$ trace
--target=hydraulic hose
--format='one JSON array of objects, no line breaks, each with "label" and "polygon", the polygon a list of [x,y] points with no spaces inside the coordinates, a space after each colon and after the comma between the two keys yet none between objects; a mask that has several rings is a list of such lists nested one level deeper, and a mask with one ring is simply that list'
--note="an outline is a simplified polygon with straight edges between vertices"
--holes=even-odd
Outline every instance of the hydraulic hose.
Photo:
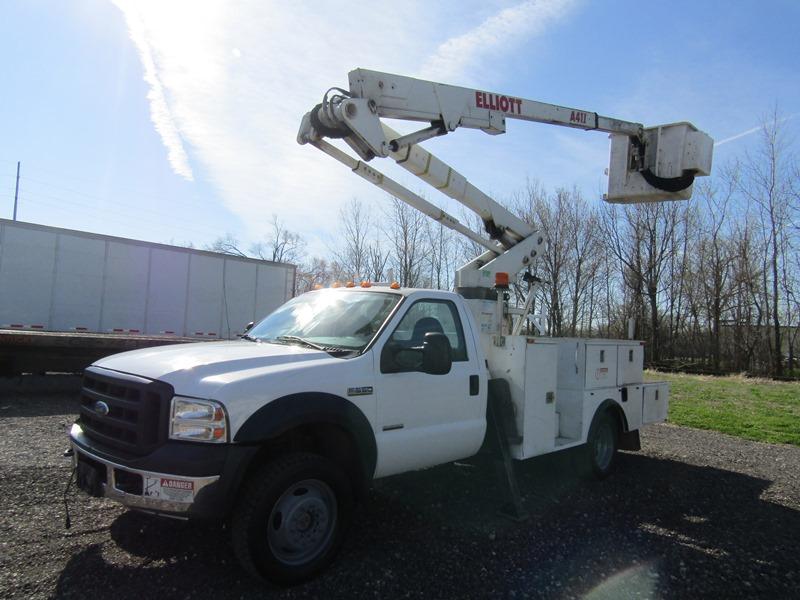
[{"label": "hydraulic hose", "polygon": [[[667,192],[677,192],[685,189],[692,185],[695,178],[696,171],[690,170],[684,170],[680,176],[668,178],[661,177],[652,172],[651,168],[646,168],[639,172],[648,184],[660,190]],[[644,144],[642,140],[634,136],[630,137],[631,142],[636,148],[640,155],[642,162],[644,162]]]},{"label": "hydraulic hose", "polygon": [[665,178],[657,176],[649,168],[640,172],[642,176],[648,184],[658,189],[668,192],[677,192],[687,188],[692,185],[695,178],[695,171],[689,170],[684,170],[681,176],[670,178]]}]

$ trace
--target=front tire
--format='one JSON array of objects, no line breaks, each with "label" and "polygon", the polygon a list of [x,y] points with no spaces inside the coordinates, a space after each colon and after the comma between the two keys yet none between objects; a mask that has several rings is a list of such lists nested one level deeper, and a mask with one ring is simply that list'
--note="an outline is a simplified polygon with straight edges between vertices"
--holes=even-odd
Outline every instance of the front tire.
[{"label": "front tire", "polygon": [[586,452],[591,469],[595,477],[600,480],[604,479],[612,472],[616,458],[619,442],[619,428],[617,420],[607,409],[595,415],[589,430],[586,448]]},{"label": "front tire", "polygon": [[254,576],[279,584],[290,585],[307,580],[328,566],[335,558],[350,520],[353,506],[353,496],[350,481],[338,466],[324,457],[309,453],[294,453],[276,458],[256,471],[245,484],[231,523],[234,550],[243,567]]}]

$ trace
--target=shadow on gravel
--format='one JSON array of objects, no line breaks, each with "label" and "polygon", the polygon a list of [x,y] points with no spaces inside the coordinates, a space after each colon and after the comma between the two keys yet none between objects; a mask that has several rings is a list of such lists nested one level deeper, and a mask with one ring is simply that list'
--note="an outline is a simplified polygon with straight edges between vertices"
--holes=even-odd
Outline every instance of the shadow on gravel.
[{"label": "shadow on gravel", "polygon": [[369,505],[360,511],[337,563],[318,579],[291,589],[267,588],[248,578],[234,561],[224,527],[162,520],[128,512],[117,518],[111,526],[115,559],[107,560],[99,545],[91,545],[72,557],[61,574],[56,592],[59,597],[101,598],[190,597],[236,598],[277,597],[417,597],[448,598],[539,597],[635,598],[666,597],[791,597],[800,583],[799,552],[800,512],[760,500],[761,493],[771,482],[735,473],[634,454],[621,454],[616,474],[601,484],[570,476],[582,457],[578,451],[568,451],[517,464],[529,520],[514,524],[495,515],[502,493],[488,457],[378,481]]},{"label": "shadow on gravel", "polygon": [[80,392],[81,382],[81,375],[71,374],[50,373],[45,375],[39,374],[28,374],[10,377],[0,376],[0,399],[8,399],[18,396],[35,396],[61,394],[70,395],[76,395]]},{"label": "shadow on gravel", "polygon": [[0,398],[0,418],[39,417],[66,415],[76,417],[79,411],[80,404],[77,396],[43,397],[38,396],[28,397],[18,396],[11,399]]},{"label": "shadow on gravel", "polygon": [[79,408],[80,387],[81,377],[76,375],[60,374],[50,374],[48,375],[26,375],[15,377],[0,377],[0,418],[31,417],[66,415],[77,415]]}]

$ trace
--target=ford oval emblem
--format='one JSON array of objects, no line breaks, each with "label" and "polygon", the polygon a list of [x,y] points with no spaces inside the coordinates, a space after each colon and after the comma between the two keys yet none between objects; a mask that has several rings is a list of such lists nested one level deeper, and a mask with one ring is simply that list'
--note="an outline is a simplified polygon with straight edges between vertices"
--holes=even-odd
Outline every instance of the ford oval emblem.
[{"label": "ford oval emblem", "polygon": [[93,409],[99,416],[107,416],[109,413],[109,406],[103,401],[98,401],[93,405]]}]

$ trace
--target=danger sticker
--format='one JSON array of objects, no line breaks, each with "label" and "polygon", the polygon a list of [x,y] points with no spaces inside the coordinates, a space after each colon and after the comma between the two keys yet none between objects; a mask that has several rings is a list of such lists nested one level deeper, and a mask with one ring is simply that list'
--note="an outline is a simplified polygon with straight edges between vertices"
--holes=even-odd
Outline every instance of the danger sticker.
[{"label": "danger sticker", "polygon": [[155,477],[147,477],[145,481],[144,496],[163,500],[167,500],[175,502],[192,502],[194,497],[194,482],[189,480]]},{"label": "danger sticker", "polygon": [[599,379],[603,379],[607,377],[608,373],[608,368],[597,368],[595,374],[595,378],[599,380]]}]

